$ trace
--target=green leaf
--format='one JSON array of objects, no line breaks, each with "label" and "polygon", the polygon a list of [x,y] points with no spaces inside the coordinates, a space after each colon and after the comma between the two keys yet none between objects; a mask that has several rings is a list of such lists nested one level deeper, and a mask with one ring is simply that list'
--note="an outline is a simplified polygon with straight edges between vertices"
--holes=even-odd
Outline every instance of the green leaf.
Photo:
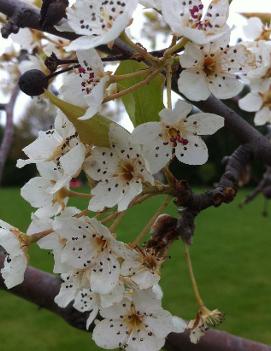
[{"label": "green leaf", "polygon": [[[127,112],[134,125],[136,126],[143,123],[151,121],[159,121],[159,112],[164,108],[163,103],[163,94],[164,78],[162,74],[159,74],[147,85],[139,89],[134,92],[129,94],[122,97],[123,102]],[[144,69],[149,68],[144,63],[140,63],[136,61],[131,60],[127,60],[122,62],[119,66],[116,72],[116,75],[122,75],[138,71]],[[145,78],[139,77],[129,78],[129,79],[118,82],[118,86],[121,91],[128,88],[143,80]]]},{"label": "green leaf", "polygon": [[97,115],[88,120],[81,120],[77,119],[85,113],[85,109],[75,105],[66,102],[60,99],[48,91],[46,91],[44,95],[50,100],[50,102],[60,109],[74,125],[78,133],[80,138],[83,143],[92,145],[103,146],[107,147],[110,146],[109,141],[108,135],[110,124],[114,122],[100,115]]}]

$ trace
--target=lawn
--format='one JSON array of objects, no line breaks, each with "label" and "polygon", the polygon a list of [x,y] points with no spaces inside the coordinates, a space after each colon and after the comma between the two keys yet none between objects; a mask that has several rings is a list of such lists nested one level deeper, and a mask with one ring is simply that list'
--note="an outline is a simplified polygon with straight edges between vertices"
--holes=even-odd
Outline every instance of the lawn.
[{"label": "lawn", "polygon": [[[261,213],[263,200],[260,196],[254,203],[241,210],[237,207],[246,192],[241,192],[235,202],[217,209],[210,209],[201,214],[198,219],[196,233],[192,250],[192,255],[195,271],[202,293],[209,308],[218,308],[226,314],[226,319],[221,328],[230,332],[266,343],[271,345],[271,257],[270,253],[271,241],[271,223],[270,218],[262,218]],[[72,351],[76,348],[81,351],[96,350],[88,334],[74,329],[55,316],[5,292],[0,292],[0,335],[1,351],[17,351],[19,346],[20,351]],[[162,283],[165,295],[164,306],[174,313],[187,319],[192,318],[196,308],[183,258],[182,242],[176,242],[170,251],[171,259],[164,265]],[[28,226],[31,209],[20,197],[18,189],[0,189],[0,197],[1,201],[0,216],[3,220],[9,221],[23,230]],[[133,238],[158,206],[162,198],[156,198],[132,210],[124,219],[119,229],[119,237],[126,240]],[[47,252],[33,248],[31,252],[31,264],[42,269],[48,270],[51,266],[50,257]],[[170,206],[168,212],[175,214],[174,206]],[[84,202],[73,202],[82,208]]]}]

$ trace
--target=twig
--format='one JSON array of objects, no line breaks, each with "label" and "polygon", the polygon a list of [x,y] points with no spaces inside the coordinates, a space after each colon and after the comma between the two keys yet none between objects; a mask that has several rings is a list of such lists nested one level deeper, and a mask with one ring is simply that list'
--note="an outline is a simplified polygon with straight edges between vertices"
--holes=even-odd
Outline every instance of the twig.
[{"label": "twig", "polygon": [[4,132],[4,134],[0,148],[0,183],[1,185],[2,181],[4,169],[8,155],[12,145],[13,139],[14,130],[13,117],[15,104],[20,90],[18,86],[16,86],[13,91],[9,102],[6,104],[4,109],[6,114],[6,124]]}]

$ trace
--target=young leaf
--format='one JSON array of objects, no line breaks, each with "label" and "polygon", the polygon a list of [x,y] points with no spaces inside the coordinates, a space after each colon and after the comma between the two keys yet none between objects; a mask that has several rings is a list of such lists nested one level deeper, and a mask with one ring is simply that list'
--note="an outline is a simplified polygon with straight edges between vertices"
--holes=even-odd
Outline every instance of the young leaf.
[{"label": "young leaf", "polygon": [[[151,121],[159,121],[159,113],[163,108],[163,93],[164,77],[159,73],[150,83],[134,92],[130,94],[123,96],[122,99],[127,112],[133,123],[136,126],[143,123]],[[119,66],[116,72],[116,75],[122,75],[138,71],[147,68],[147,67],[144,63],[140,63],[136,61],[131,60],[127,60],[122,62]],[[126,80],[120,81],[118,84],[119,89],[123,90],[128,88],[145,79],[141,77],[134,77]]]},{"label": "young leaf", "polygon": [[44,94],[50,101],[53,104],[61,110],[73,124],[77,131],[82,142],[86,144],[91,144],[99,146],[109,146],[109,142],[108,133],[110,126],[110,124],[114,122],[100,115],[97,115],[88,120],[80,120],[77,118],[81,116],[86,112],[83,108],[66,102],[60,99],[48,91],[47,90]]}]

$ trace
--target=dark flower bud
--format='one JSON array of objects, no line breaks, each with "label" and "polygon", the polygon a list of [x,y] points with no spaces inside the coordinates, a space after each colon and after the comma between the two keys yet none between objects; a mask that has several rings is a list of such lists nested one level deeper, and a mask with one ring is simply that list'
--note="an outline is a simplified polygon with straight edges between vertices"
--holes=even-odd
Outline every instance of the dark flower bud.
[{"label": "dark flower bud", "polygon": [[45,89],[47,89],[48,85],[48,79],[46,75],[41,71],[37,69],[34,69],[27,71],[22,75],[21,76],[19,80],[19,86],[22,91],[26,94],[30,96],[37,96],[43,94]]}]

